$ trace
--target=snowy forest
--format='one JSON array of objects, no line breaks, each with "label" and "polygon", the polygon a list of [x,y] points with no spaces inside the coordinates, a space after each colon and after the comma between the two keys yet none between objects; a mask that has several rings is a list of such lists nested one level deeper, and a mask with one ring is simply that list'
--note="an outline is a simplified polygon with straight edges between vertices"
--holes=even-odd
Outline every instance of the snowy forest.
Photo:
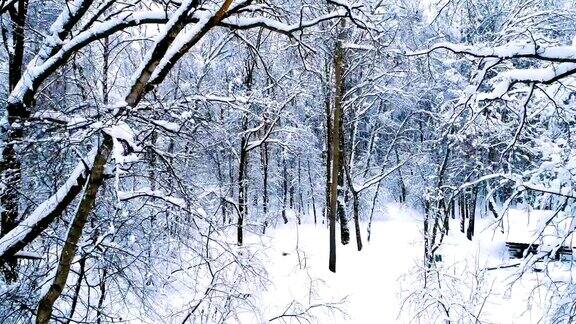
[{"label": "snowy forest", "polygon": [[0,323],[576,323],[576,166],[576,78],[576,3],[572,0],[0,0],[0,218]]}]

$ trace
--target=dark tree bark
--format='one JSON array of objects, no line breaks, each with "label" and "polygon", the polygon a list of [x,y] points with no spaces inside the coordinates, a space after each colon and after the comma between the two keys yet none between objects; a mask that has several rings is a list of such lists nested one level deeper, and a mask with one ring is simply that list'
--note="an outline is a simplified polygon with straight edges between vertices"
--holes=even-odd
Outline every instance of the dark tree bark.
[{"label": "dark tree bark", "polygon": [[288,224],[288,219],[286,213],[286,212],[288,205],[288,177],[286,155],[284,151],[284,149],[282,149],[282,161],[283,167],[282,165],[283,170],[282,175],[283,173],[282,181],[283,181],[282,185],[283,193],[283,199],[282,216],[284,224]]},{"label": "dark tree bark", "polygon": [[441,203],[442,207],[443,221],[443,233],[446,234],[448,233],[450,226],[449,222],[450,216],[450,208],[451,204],[450,203],[446,203],[444,199],[442,199]]},{"label": "dark tree bark", "polygon": [[55,276],[51,285],[40,301],[37,310],[36,323],[43,324],[49,323],[55,301],[61,294],[65,287],[72,262],[76,252],[78,242],[82,235],[83,229],[87,221],[89,215],[95,203],[98,191],[104,179],[104,168],[112,149],[113,141],[110,136],[105,135],[99,150],[83,196],[81,200],[75,216],[72,221],[63,247],[60,256]]},{"label": "dark tree bark", "polygon": [[102,311],[104,303],[106,296],[106,281],[108,272],[106,268],[102,268],[102,276],[100,280],[99,287],[99,291],[100,289],[99,295],[98,302],[96,310],[97,314],[96,316],[97,322],[99,324],[101,324],[103,319],[104,315]]},{"label": "dark tree bark", "polygon": [[[430,213],[429,202],[425,200],[424,205],[424,220],[423,224],[424,242],[424,264],[426,269],[430,268],[431,267],[430,258],[430,235],[429,231]],[[425,282],[425,287],[426,285],[426,280]]]},{"label": "dark tree bark", "polygon": [[477,192],[476,188],[473,188],[470,197],[470,205],[469,220],[468,225],[467,232],[466,232],[468,240],[472,240],[472,239],[474,235],[475,227],[475,215],[477,199]]},{"label": "dark tree bark", "polygon": [[264,222],[263,227],[263,234],[265,234],[266,229],[268,225],[268,207],[269,203],[268,188],[268,176],[269,178],[268,169],[268,162],[269,158],[268,145],[267,143],[263,143],[260,149],[261,153],[261,165],[263,177],[263,199],[262,201]]},{"label": "dark tree bark", "polygon": [[298,157],[298,168],[297,166],[298,172],[297,180],[298,184],[298,196],[299,200],[298,205],[298,224],[301,224],[301,218],[303,214],[304,205],[303,198],[302,186],[301,177],[301,164],[300,157]]},{"label": "dark tree bark", "polygon": [[358,251],[361,251],[363,246],[362,243],[360,227],[359,220],[359,193],[354,191],[352,191],[353,201],[353,216],[355,227],[355,232],[357,247]]},{"label": "dark tree bark", "polygon": [[[353,181],[352,176],[352,171],[354,163],[355,148],[354,145],[357,129],[357,122],[353,121],[350,130],[350,137],[348,143],[346,163],[343,165],[345,176],[346,174],[347,187],[350,194],[346,196],[351,196],[352,200],[353,209],[353,219],[355,227],[355,234],[358,252],[362,250],[362,243],[359,219],[360,191],[355,189]],[[355,113],[356,112],[352,111],[352,120],[355,120]]]},{"label": "dark tree bark", "polygon": [[78,277],[72,298],[72,302],[70,307],[69,318],[66,323],[70,323],[74,316],[75,311],[77,306],[78,300],[80,296],[80,292],[82,284],[82,280],[84,280],[85,272],[86,259],[87,258],[83,257],[79,260],[79,265],[80,267]]},{"label": "dark tree bark", "polygon": [[[336,248],[335,237],[336,233],[335,226],[337,215],[340,215],[340,207],[344,207],[338,201],[343,193],[343,174],[342,169],[343,155],[342,130],[343,108],[342,103],[344,92],[344,50],[342,46],[342,39],[337,39],[334,52],[334,75],[335,89],[334,112],[332,122],[331,146],[332,148],[331,161],[332,165],[331,176],[329,217],[330,237],[329,270],[336,273]],[[346,234],[341,233],[341,238],[343,242]],[[341,230],[346,227],[342,225],[342,218],[341,221]]]},{"label": "dark tree bark", "polygon": [[[370,242],[371,237],[371,233],[373,217],[375,209],[382,183],[382,181],[379,181],[376,187],[376,189],[373,197],[371,206],[370,213],[367,230],[367,241]],[[384,163],[381,170],[384,171],[385,165]]]},{"label": "dark tree bark", "polygon": [[[406,189],[405,184],[403,179],[402,170],[400,167],[398,170],[399,181],[400,189],[399,203],[405,203],[406,201]],[[396,162],[399,163],[399,156],[398,151],[396,148],[395,151]]]},{"label": "dark tree bark", "polygon": [[459,201],[460,221],[460,231],[465,234],[465,196],[464,198],[465,194],[463,191],[459,196]]},{"label": "dark tree bark", "polygon": [[[243,223],[246,218],[247,214],[247,179],[246,177],[247,173],[248,155],[247,144],[247,140],[246,135],[242,135],[240,146],[240,154],[238,184],[238,211],[237,234],[237,241],[238,245],[243,245]],[[242,121],[242,127],[243,133],[247,130],[248,126],[248,118],[246,114],[243,114]]]},{"label": "dark tree bark", "polygon": [[492,199],[488,199],[488,208],[494,217],[494,218],[498,218],[499,216],[493,203]]},{"label": "dark tree bark", "polygon": [[[325,94],[325,105],[326,127],[326,146],[324,154],[325,154],[326,177],[325,190],[325,200],[324,217],[329,225],[330,203],[331,177],[332,157],[332,117],[330,99],[330,88],[326,85]],[[329,84],[330,77],[328,72],[329,68],[327,66],[325,67],[326,73],[326,84]]]},{"label": "dark tree bark", "polygon": [[[42,297],[38,306],[36,323],[49,323],[55,301],[59,298],[66,284],[71,264],[75,254],[76,248],[89,214],[94,206],[97,194],[104,180],[103,171],[113,146],[113,139],[108,135],[104,133],[104,140],[99,145],[90,176],[75,216],[72,221],[60,256],[56,273],[52,283],[48,290]],[[150,57],[133,85],[125,100],[127,106],[134,107],[152,87],[147,86],[154,71],[170,46],[180,32],[186,25],[186,20],[189,12],[197,3],[190,4],[176,17],[175,24],[171,25],[164,38],[155,44]],[[213,18],[212,22],[213,26],[220,21],[223,15],[233,1],[227,0]],[[200,31],[195,38],[187,44],[188,48],[194,45],[209,29]],[[173,61],[165,65],[164,69],[171,69],[177,61]]]},{"label": "dark tree bark", "polygon": [[[295,204],[294,197],[294,185],[292,177],[290,177],[290,181],[288,181],[289,195],[289,206],[291,210],[295,211],[295,207],[294,202]],[[290,161],[289,166],[290,164],[290,174],[293,174],[293,164],[291,159],[288,161]]]},{"label": "dark tree bark", "polygon": [[308,159],[307,164],[307,170],[309,183],[310,189],[310,194],[312,205],[313,214],[314,224],[317,224],[317,214],[315,200],[314,187],[312,179],[311,172],[310,162]]},{"label": "dark tree bark", "polygon": [[[7,134],[7,138],[4,144],[4,148],[2,154],[3,159],[0,165],[0,171],[2,175],[2,181],[5,187],[0,198],[0,203],[3,208],[1,213],[0,238],[16,227],[19,220],[19,191],[21,187],[21,165],[20,158],[17,151],[17,146],[21,141],[23,137],[23,124],[28,117],[27,111],[22,107],[17,108],[12,105],[8,105],[7,114],[8,122],[11,126]],[[9,11],[12,28],[12,45],[4,44],[12,50],[8,52],[9,65],[8,68],[8,84],[9,92],[13,90],[20,79],[22,75],[22,69],[24,57],[25,41],[25,27],[28,8],[28,0],[18,0],[15,4],[10,7]],[[17,280],[17,259],[14,257],[10,257],[5,260],[4,266],[2,267],[4,278],[8,284]]]},{"label": "dark tree bark", "polygon": [[[341,243],[346,246],[350,241],[350,233],[348,225],[348,220],[346,214],[346,208],[345,203],[347,195],[346,194],[344,177],[345,177],[344,165],[345,161],[344,146],[343,121],[343,111],[342,102],[339,103],[341,111],[341,116],[337,124],[335,121],[335,127],[339,128],[339,132],[340,138],[338,146],[339,152],[338,158],[340,159],[338,166],[339,167],[337,181],[338,185],[337,189],[338,203],[337,210],[338,208],[338,217],[340,224],[340,229]],[[341,101],[344,93],[344,84],[343,73],[342,75],[342,79],[336,82],[341,82],[342,93],[339,99]]]},{"label": "dark tree bark", "polygon": [[[243,245],[243,230],[244,222],[248,214],[248,180],[247,175],[249,156],[249,151],[248,144],[250,135],[247,133],[249,120],[248,119],[248,112],[242,112],[242,127],[241,125],[242,132],[240,146],[239,177],[238,175],[238,212],[237,237],[238,245]],[[254,78],[254,72],[256,65],[256,59],[252,57],[251,59],[246,62],[246,74],[244,83],[247,94],[251,94]]]}]

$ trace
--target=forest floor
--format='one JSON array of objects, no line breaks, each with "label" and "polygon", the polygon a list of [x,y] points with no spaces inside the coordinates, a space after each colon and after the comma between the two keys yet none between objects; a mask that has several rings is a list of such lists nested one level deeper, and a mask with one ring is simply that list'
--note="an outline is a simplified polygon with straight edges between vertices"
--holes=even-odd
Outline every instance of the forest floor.
[{"label": "forest floor", "polygon": [[[269,232],[264,244],[268,247],[266,265],[271,284],[268,290],[262,294],[261,318],[256,322],[264,322],[279,315],[297,313],[293,303],[299,303],[302,309],[310,308],[318,323],[357,323],[361,324],[382,323],[442,323],[445,317],[439,313],[432,317],[413,318],[428,301],[415,298],[411,303],[405,298],[421,288],[422,282],[418,276],[423,254],[422,241],[422,219],[419,213],[397,204],[385,205],[382,217],[373,223],[371,242],[366,242],[366,224],[362,224],[364,248],[358,253],[352,230],[351,242],[347,246],[338,245],[337,273],[328,272],[328,231],[323,224],[304,224],[297,226],[292,222]],[[441,265],[445,282],[439,298],[453,310],[451,317],[465,312],[469,318],[480,318],[482,323],[533,323],[540,322],[552,297],[550,289],[538,286],[549,273],[528,271],[520,280],[516,275],[522,266],[485,271],[489,268],[520,263],[509,259],[504,243],[510,233],[504,234],[496,228],[494,218],[485,217],[477,220],[476,236],[471,243],[459,230],[459,220],[451,220],[451,233],[445,240],[441,250],[442,260]],[[562,277],[569,273],[557,263],[548,266],[554,268],[550,273]],[[315,307],[325,303],[332,303],[335,308]],[[256,323],[253,318],[247,317],[241,323]],[[452,322],[463,322],[462,318],[454,317]],[[520,217],[516,222],[524,222],[526,217]]]},{"label": "forest floor", "polygon": [[[332,323],[377,324],[400,323],[446,323],[447,316],[443,309],[448,308],[450,323],[494,323],[513,324],[567,322],[563,319],[549,320],[557,314],[551,306],[576,300],[576,288],[562,283],[575,281],[576,269],[571,269],[571,262],[557,262],[530,264],[509,257],[505,242],[530,239],[528,233],[540,230],[553,211],[522,211],[514,208],[500,223],[491,216],[477,217],[474,239],[470,242],[460,230],[460,220],[450,220],[450,230],[437,253],[441,258],[432,277],[441,278],[440,283],[429,278],[427,288],[423,289],[423,261],[422,214],[401,205],[393,203],[382,206],[373,224],[371,241],[367,242],[365,222],[361,224],[364,247],[359,253],[356,247],[353,224],[350,224],[351,240],[347,246],[337,245],[337,273],[328,271],[328,230],[325,224],[305,222],[298,226],[293,218],[287,225],[281,224],[264,235],[248,234],[242,248],[256,253],[263,273],[258,273],[268,284],[260,286],[256,283],[239,289],[251,292],[255,304],[240,312],[236,322],[243,324],[266,323]],[[185,289],[178,293],[166,292],[167,303],[174,306],[191,297]],[[191,287],[197,286],[199,278],[192,278]],[[235,246],[234,235],[230,235],[231,246]]]},{"label": "forest floor", "polygon": [[[362,232],[364,243],[363,250],[358,253],[352,223],[350,244],[344,246],[338,243],[337,252],[337,273],[331,273],[328,269],[328,231],[325,224],[305,224],[298,226],[292,223],[281,226],[270,233],[271,243],[267,254],[270,259],[269,275],[272,285],[263,297],[266,308],[262,311],[271,317],[282,314],[292,300],[299,301],[305,307],[317,304],[345,301],[343,305],[335,305],[338,309],[328,313],[324,307],[313,310],[313,314],[319,317],[318,323],[396,323],[401,304],[401,277],[420,262],[421,248],[419,224],[419,215],[408,209],[403,210],[394,205],[389,205],[387,216],[373,223],[371,241],[366,243],[366,224],[362,224]],[[311,282],[313,293],[309,301]]]}]

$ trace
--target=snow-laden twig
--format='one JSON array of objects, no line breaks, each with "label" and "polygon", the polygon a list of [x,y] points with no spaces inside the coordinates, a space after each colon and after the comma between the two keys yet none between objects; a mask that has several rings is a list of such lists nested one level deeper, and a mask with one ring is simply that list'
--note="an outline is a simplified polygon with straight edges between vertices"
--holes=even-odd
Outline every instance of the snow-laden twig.
[{"label": "snow-laden twig", "polygon": [[64,184],[51,196],[42,203],[27,217],[12,230],[0,239],[0,264],[5,257],[13,255],[37,237],[62,211],[75,197],[81,190],[87,180],[90,170],[85,167],[86,162],[91,167],[94,162],[97,149],[95,148],[88,154],[88,158],[78,163]]}]

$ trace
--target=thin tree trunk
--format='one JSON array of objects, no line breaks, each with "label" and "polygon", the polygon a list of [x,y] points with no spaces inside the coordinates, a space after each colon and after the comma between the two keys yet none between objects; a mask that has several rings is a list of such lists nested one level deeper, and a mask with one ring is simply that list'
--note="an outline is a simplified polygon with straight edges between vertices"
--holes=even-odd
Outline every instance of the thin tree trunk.
[{"label": "thin tree trunk", "polygon": [[[242,133],[240,147],[240,152],[239,171],[238,184],[239,188],[238,195],[238,214],[237,235],[238,245],[243,245],[243,228],[245,219],[247,219],[248,211],[248,201],[249,201],[247,188],[248,184],[247,173],[249,157],[249,151],[248,149],[249,135],[245,134],[248,129],[248,112],[242,112]],[[246,63],[246,74],[244,83],[247,93],[251,93],[253,82],[255,63],[256,65],[255,58]]]},{"label": "thin tree trunk", "polygon": [[465,194],[463,191],[460,195],[459,200],[460,220],[460,231],[465,234]]},{"label": "thin tree trunk", "polygon": [[[431,267],[429,254],[430,252],[430,247],[429,224],[430,214],[429,202],[425,200],[424,205],[424,220],[423,224],[424,242],[424,263],[425,269],[429,269]],[[425,282],[425,288],[426,286],[426,280]],[[426,275],[425,278],[427,277]]]},{"label": "thin tree trunk", "polygon": [[348,220],[346,216],[346,206],[345,204],[347,195],[346,194],[344,178],[344,152],[343,148],[344,144],[343,135],[343,118],[340,118],[339,125],[341,126],[335,126],[339,128],[340,142],[338,146],[340,151],[339,156],[340,161],[338,165],[340,169],[338,172],[338,185],[337,189],[338,201],[338,216],[340,223],[340,229],[341,243],[346,246],[350,241],[350,233],[348,224]]},{"label": "thin tree trunk", "polygon": [[499,217],[498,212],[497,212],[492,199],[490,198],[488,198],[488,208],[494,217],[494,218],[498,218]]},{"label": "thin tree trunk", "polygon": [[[14,109],[14,105],[9,103],[7,107],[7,116],[8,122],[11,126],[7,133],[7,137],[4,142],[4,148],[2,152],[2,161],[0,164],[0,171],[4,188],[0,198],[0,204],[2,208],[0,215],[1,220],[0,227],[0,237],[2,237],[15,228],[19,220],[19,191],[21,187],[21,162],[17,150],[17,146],[21,141],[23,137],[23,125],[28,116],[25,109]],[[9,9],[10,18],[12,25],[12,42],[11,47],[12,51],[8,51],[9,64],[8,69],[8,84],[9,92],[13,90],[20,79],[22,75],[22,69],[24,56],[25,42],[24,28],[25,28],[28,6],[28,0],[20,0]],[[7,257],[2,267],[3,274],[7,284],[17,280],[17,258],[13,257]]]},{"label": "thin tree trunk", "polygon": [[[232,155],[228,154],[228,176],[230,183],[231,184],[233,184],[235,180],[234,171],[234,163]],[[234,198],[236,186],[232,185],[231,185],[230,190],[230,196]],[[228,224],[231,224],[233,219],[232,214],[228,219]]]},{"label": "thin tree trunk", "polygon": [[450,225],[449,222],[451,210],[451,203],[446,203],[443,198],[441,202],[444,220],[443,229],[444,227],[444,234],[447,234],[449,230]]},{"label": "thin tree trunk", "polygon": [[[241,148],[240,153],[239,171],[238,184],[238,214],[237,233],[237,237],[238,245],[243,245],[243,223],[246,218],[247,214],[247,178],[246,180],[248,158],[247,139],[245,135],[243,135],[240,144]],[[246,114],[244,114],[242,120],[242,129],[244,133],[248,129],[248,118]]]},{"label": "thin tree trunk", "polygon": [[[330,201],[331,179],[331,162],[333,157],[332,154],[332,116],[330,102],[330,92],[329,87],[326,87],[325,92],[326,92],[325,103],[326,127],[326,142],[325,156],[326,172],[325,195],[325,200],[324,217],[327,221],[329,219],[330,207]],[[328,75],[328,67],[326,67],[326,83],[328,84],[330,79]]]},{"label": "thin tree trunk", "polygon": [[283,156],[282,160],[283,166],[283,200],[282,217],[285,225],[286,224],[288,223],[288,219],[286,213],[288,198],[288,181],[287,166],[286,155],[283,149],[282,157]]},{"label": "thin tree trunk", "polygon": [[[406,201],[406,189],[403,178],[401,168],[398,168],[399,181],[401,190],[399,199],[400,203],[405,203]],[[399,155],[397,149],[395,149],[395,155],[397,164],[398,163],[400,163],[399,159]]]},{"label": "thin tree trunk", "polygon": [[467,231],[467,236],[468,240],[472,240],[473,236],[474,236],[475,226],[475,214],[476,208],[477,194],[477,190],[474,188],[471,193],[470,206],[469,221]]},{"label": "thin tree trunk", "polygon": [[302,189],[301,174],[301,165],[300,156],[298,159],[298,179],[297,177],[298,187],[299,202],[298,209],[298,224],[301,224],[301,218],[303,213],[304,206]]},{"label": "thin tree trunk", "polygon": [[359,220],[359,193],[354,191],[352,192],[353,200],[353,215],[355,227],[355,231],[357,246],[358,251],[361,251],[363,246],[362,243],[360,227]]},{"label": "thin tree trunk", "polygon": [[66,323],[70,323],[74,316],[78,300],[80,296],[80,292],[82,284],[82,280],[84,279],[85,273],[85,269],[86,259],[87,258],[83,257],[79,260],[79,265],[80,267],[78,277],[74,291],[70,308],[69,317]]},{"label": "thin tree trunk", "polygon": [[267,143],[263,143],[260,149],[261,151],[261,162],[263,177],[263,199],[262,203],[263,207],[263,215],[264,219],[263,228],[263,234],[265,234],[266,229],[268,225],[268,207],[269,203],[268,190],[268,155],[269,155]]},{"label": "thin tree trunk", "polygon": [[[289,206],[292,211],[295,212],[294,203],[294,188],[293,177],[291,176],[289,181],[288,182],[289,203]],[[293,174],[294,170],[293,171],[294,167],[292,159],[290,159],[288,165],[289,165],[290,173],[291,174]]]},{"label": "thin tree trunk", "polygon": [[307,164],[307,166],[308,176],[310,188],[310,193],[312,204],[313,216],[314,220],[314,224],[317,224],[317,216],[314,191],[314,186],[312,180],[311,173],[310,162],[308,159]]},{"label": "thin tree trunk", "polygon": [[65,287],[70,269],[77,247],[78,242],[82,235],[83,229],[96,200],[97,194],[104,178],[104,168],[112,149],[113,142],[111,136],[105,135],[96,157],[92,171],[75,216],[72,221],[63,247],[60,256],[55,276],[51,285],[48,290],[40,300],[37,311],[36,323],[41,324],[45,324],[49,323],[55,301],[61,294]]},{"label": "thin tree trunk", "polygon": [[96,310],[97,314],[96,319],[97,317],[97,323],[100,324],[102,323],[103,313],[102,311],[104,302],[106,297],[106,285],[107,269],[103,267],[102,272],[102,277],[100,283],[99,282],[100,293]]},{"label": "thin tree trunk", "polygon": [[[373,218],[374,213],[377,201],[381,186],[382,182],[383,181],[379,181],[376,187],[376,190],[373,197],[371,207],[367,230],[367,241],[370,242],[371,236],[371,230]],[[381,172],[384,172],[386,164],[383,164],[382,167]]]}]

